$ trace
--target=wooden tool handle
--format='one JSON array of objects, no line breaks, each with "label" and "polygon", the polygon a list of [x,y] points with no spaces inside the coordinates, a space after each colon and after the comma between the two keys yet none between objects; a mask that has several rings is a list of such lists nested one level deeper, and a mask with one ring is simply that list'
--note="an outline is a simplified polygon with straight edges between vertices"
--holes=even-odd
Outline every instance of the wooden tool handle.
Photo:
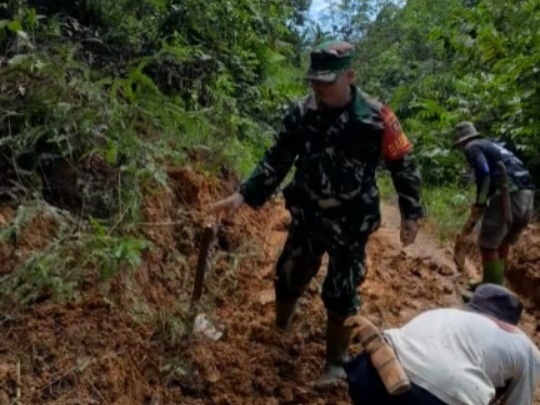
[{"label": "wooden tool handle", "polygon": [[207,265],[208,258],[211,246],[217,233],[218,227],[215,223],[212,225],[206,225],[203,233],[201,245],[199,252],[197,267],[195,276],[194,287],[191,300],[191,305],[192,305],[201,299]]}]

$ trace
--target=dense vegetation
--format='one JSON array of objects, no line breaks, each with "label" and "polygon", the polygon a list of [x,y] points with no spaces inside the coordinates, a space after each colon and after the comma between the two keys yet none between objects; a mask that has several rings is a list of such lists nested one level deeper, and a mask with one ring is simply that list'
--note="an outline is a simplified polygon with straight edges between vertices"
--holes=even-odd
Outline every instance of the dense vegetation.
[{"label": "dense vegetation", "polygon": [[540,101],[540,0],[522,0],[510,3],[499,0],[452,0],[441,2],[426,0],[409,0],[402,2],[379,0],[341,0],[330,4],[326,18],[329,33],[357,42],[359,51],[356,67],[359,73],[359,84],[368,92],[392,105],[409,135],[413,138],[425,185],[425,196],[429,216],[434,216],[447,234],[459,226],[456,216],[469,196],[463,190],[464,157],[452,150],[450,133],[454,125],[463,120],[471,120],[484,135],[501,140],[525,162],[535,178],[536,184],[540,184],[540,122],[538,118]]},{"label": "dense vegetation", "polygon": [[[360,85],[372,95],[392,105],[414,141],[425,184],[428,212],[455,229],[455,211],[462,208],[467,197],[458,184],[463,166],[462,157],[450,148],[449,134],[454,124],[463,119],[471,119],[483,133],[502,139],[525,160],[533,173],[539,174],[540,122],[537,117],[540,106],[540,0],[524,0],[508,3],[498,0],[409,0],[405,2],[378,0],[333,0],[324,19],[317,24],[306,19],[310,0],[223,1],[175,0],[11,0],[0,4],[0,200],[20,206],[15,223],[0,230],[0,241],[16,236],[19,224],[33,214],[30,208],[42,199],[90,222],[90,234],[74,237],[71,228],[58,238],[73,242],[73,246],[92,250],[91,258],[111,270],[119,260],[136,265],[145,242],[133,237],[134,222],[139,217],[142,194],[157,184],[166,184],[166,167],[196,161],[205,171],[232,168],[241,175],[247,174],[279,123],[281,105],[307,91],[302,79],[307,47],[318,40],[336,36],[358,44],[357,67]],[[21,270],[51,280],[62,275],[66,248],[54,243],[48,251],[32,257]]]},{"label": "dense vegetation", "polygon": [[455,123],[465,119],[473,121],[479,130],[488,136],[502,139],[527,162],[532,171],[539,172],[538,152],[540,148],[540,123],[536,117],[540,106],[540,14],[540,0],[515,1],[510,5],[498,0],[481,0],[475,1],[453,0],[437,3],[426,0],[409,0],[402,9],[390,4],[384,5],[360,42],[361,55],[358,60],[360,79],[368,90],[382,97],[392,104],[417,142],[419,156],[424,167],[424,177],[429,185],[443,184],[456,177],[457,163],[449,154],[449,133]]},{"label": "dense vegetation", "polygon": [[38,212],[43,200],[71,218],[47,248],[36,252],[2,283],[3,292],[31,301],[44,289],[60,292],[63,297],[71,297],[79,267],[90,266],[101,269],[102,276],[109,278],[121,269],[122,262],[137,267],[146,244],[137,231],[143,196],[167,182],[167,168],[195,163],[205,172],[234,169],[242,175],[249,170],[265,145],[269,143],[278,120],[280,106],[304,90],[298,58],[299,28],[308,4],[300,0],[237,1],[159,0],[89,0],[71,1],[15,0],[0,5],[0,200],[17,208],[16,220],[0,229],[0,242],[16,240],[19,232]]},{"label": "dense vegetation", "polygon": [[[89,1],[20,1],[8,3],[0,28],[3,56],[1,76],[3,106],[0,118],[2,175],[8,178],[14,169],[19,175],[14,188],[3,189],[3,193],[15,193],[18,186],[27,189],[64,164],[79,170],[84,159],[85,163],[102,161],[106,167],[121,169],[123,183],[138,184],[142,178],[164,179],[159,162],[179,163],[195,149],[209,150],[216,165],[225,163],[244,170],[253,160],[254,147],[266,143],[277,116],[277,106],[302,90],[302,84],[293,65],[282,61],[294,59],[294,34],[287,24],[294,24],[292,18],[303,11],[302,5],[290,1],[272,0],[255,4],[249,1],[228,2],[214,1]],[[87,196],[79,190],[62,190],[63,203],[80,207]],[[108,199],[105,204],[85,204],[92,212],[99,207],[108,210],[122,202]],[[133,192],[138,188],[129,186],[119,190]],[[48,194],[53,187],[43,187]]]}]

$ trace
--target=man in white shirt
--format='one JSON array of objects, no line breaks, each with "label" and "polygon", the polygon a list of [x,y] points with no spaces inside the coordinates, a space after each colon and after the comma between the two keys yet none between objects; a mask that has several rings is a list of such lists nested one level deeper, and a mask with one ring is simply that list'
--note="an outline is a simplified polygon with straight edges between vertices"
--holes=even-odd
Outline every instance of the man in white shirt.
[{"label": "man in white shirt", "polygon": [[506,288],[493,284],[485,284],[478,287],[469,303],[463,310],[450,308],[425,311],[400,328],[385,330],[384,335],[393,348],[412,385],[408,393],[398,396],[390,396],[366,355],[360,355],[348,362],[346,368],[350,397],[355,405],[374,404],[456,405],[486,405],[495,403],[513,405],[528,405],[533,403],[535,386],[540,375],[540,352],[530,339],[517,327],[523,307],[519,299]]}]

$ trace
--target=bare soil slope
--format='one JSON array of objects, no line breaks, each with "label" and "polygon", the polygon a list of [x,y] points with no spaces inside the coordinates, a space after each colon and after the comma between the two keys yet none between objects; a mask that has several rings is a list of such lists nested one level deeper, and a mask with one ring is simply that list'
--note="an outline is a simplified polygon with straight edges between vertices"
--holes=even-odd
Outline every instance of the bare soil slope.
[{"label": "bare soil slope", "polygon": [[[220,231],[200,310],[206,312],[225,334],[216,342],[190,333],[191,316],[189,303],[201,232],[205,221],[204,206],[231,191],[232,186],[184,169],[171,171],[171,189],[157,191],[147,197],[144,207],[144,236],[153,243],[138,271],[122,272],[105,288],[99,287],[91,269],[80,300],[65,305],[45,297],[30,307],[4,306],[0,318],[0,405],[10,404],[19,398],[20,404],[231,404],[260,405],[287,404],[348,404],[345,385],[321,391],[312,390],[309,383],[317,377],[323,365],[325,314],[319,294],[324,274],[324,266],[301,301],[291,332],[285,335],[273,330],[273,265],[286,234],[287,214],[279,201],[272,201],[261,211],[242,210],[233,223],[226,223]],[[421,230],[416,245],[403,249],[399,241],[399,216],[394,206],[384,206],[382,227],[373,236],[369,245],[368,279],[360,288],[364,303],[362,312],[382,327],[398,326],[428,308],[462,305],[455,288],[464,280],[455,270],[450,250],[440,248],[428,232]],[[509,279],[517,291],[530,301],[525,321],[525,329],[538,342],[539,305],[538,228],[533,227],[514,253]],[[0,245],[0,276],[8,275],[33,252],[46,246],[55,233],[55,219],[42,213],[26,225],[17,239]],[[3,206],[0,210],[0,226],[7,226],[16,214],[13,208]]]}]

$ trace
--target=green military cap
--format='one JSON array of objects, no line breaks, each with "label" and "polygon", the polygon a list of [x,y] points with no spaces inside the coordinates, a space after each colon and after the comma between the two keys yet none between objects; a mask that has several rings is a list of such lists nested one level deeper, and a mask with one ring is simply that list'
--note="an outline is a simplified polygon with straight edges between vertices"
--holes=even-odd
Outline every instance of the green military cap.
[{"label": "green military cap", "polygon": [[335,81],[339,75],[351,67],[354,48],[352,44],[342,41],[335,41],[334,40],[324,42],[315,47],[310,54],[310,65],[305,79],[331,83]]}]

